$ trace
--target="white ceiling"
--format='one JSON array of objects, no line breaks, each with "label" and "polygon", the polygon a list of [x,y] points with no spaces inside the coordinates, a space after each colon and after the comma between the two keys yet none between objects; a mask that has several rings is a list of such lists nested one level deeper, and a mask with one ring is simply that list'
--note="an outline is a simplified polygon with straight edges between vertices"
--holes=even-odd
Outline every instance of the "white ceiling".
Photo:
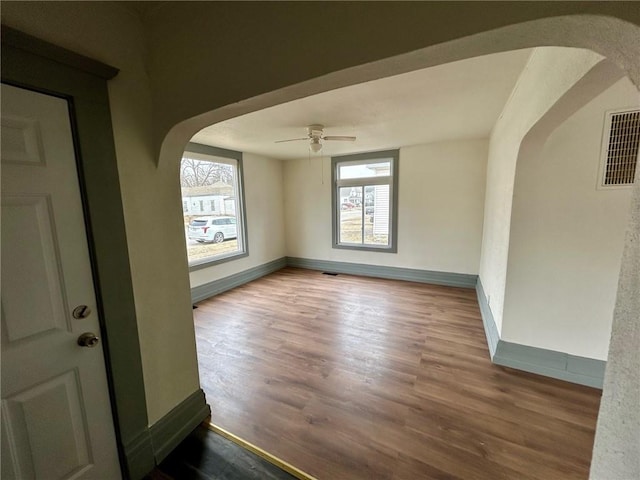
[{"label": "white ceiling", "polygon": [[322,155],[334,155],[379,150],[446,140],[480,138],[487,137],[501,112],[531,52],[527,49],[473,58],[335,90],[279,105],[231,119],[203,129],[192,138],[194,142],[281,159],[307,158],[308,154],[308,141],[275,144],[276,140],[305,137],[307,125],[317,123],[325,126],[324,135],[356,135],[356,142],[323,142]]}]

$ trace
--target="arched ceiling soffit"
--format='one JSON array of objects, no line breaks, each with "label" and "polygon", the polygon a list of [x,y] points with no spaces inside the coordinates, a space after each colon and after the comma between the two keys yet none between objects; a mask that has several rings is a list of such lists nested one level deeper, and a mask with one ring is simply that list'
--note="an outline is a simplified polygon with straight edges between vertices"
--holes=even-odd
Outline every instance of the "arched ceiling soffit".
[{"label": "arched ceiling soffit", "polygon": [[160,134],[159,165],[169,162],[177,164],[186,144],[196,132],[207,126],[248,113],[330,90],[442,64],[489,54],[542,46],[556,46],[588,49],[602,55],[624,72],[636,86],[640,85],[640,26],[613,17],[586,15],[573,15],[540,19],[479,33],[440,44],[427,46],[422,49],[341,70],[227,105],[218,107],[183,120],[166,131],[162,125],[156,125]]}]

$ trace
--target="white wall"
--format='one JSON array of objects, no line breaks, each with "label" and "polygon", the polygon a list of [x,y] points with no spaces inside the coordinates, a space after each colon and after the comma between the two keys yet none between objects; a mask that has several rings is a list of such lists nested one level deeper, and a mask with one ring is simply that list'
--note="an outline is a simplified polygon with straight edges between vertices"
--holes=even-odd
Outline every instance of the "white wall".
[{"label": "white wall", "polygon": [[324,170],[318,158],[285,161],[285,215],[287,256],[460,273],[477,274],[479,263],[487,150],[487,140],[461,140],[400,148],[399,166],[398,254],[332,249],[331,212],[331,183],[330,158],[323,158]]},{"label": "white wall", "polygon": [[285,256],[283,173],[283,163],[279,160],[271,159],[253,154],[245,153],[243,157],[244,180],[248,238],[249,256],[210,267],[190,272],[191,287],[195,287],[271,261]]},{"label": "white wall", "polygon": [[619,81],[570,117],[552,133],[538,156],[518,163],[513,206],[502,337],[506,341],[554,350],[591,358],[606,360],[631,193],[631,188],[596,189],[600,160],[602,131],[607,110],[638,105],[638,92],[627,78]]},{"label": "white wall", "polygon": [[502,330],[504,298],[506,281],[513,189],[516,165],[521,143],[528,131],[563,94],[601,60],[601,56],[586,50],[545,47],[534,50],[490,136],[485,205],[485,212],[480,269],[480,276],[498,331]]}]

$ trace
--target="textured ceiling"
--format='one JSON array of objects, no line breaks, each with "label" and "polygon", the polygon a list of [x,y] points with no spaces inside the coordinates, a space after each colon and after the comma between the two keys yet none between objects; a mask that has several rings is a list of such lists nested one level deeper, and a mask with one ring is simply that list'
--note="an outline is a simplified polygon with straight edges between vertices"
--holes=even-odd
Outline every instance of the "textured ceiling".
[{"label": "textured ceiling", "polygon": [[163,1],[156,1],[144,0],[140,1],[136,0],[127,0],[125,1],[120,1],[116,3],[130,12],[142,18],[143,18],[152,13],[167,2]]},{"label": "textured ceiling", "polygon": [[530,49],[502,53],[469,59],[335,90],[279,105],[228,120],[203,129],[192,138],[195,142],[282,159],[306,158],[308,154],[308,142],[273,143],[279,140],[306,136],[306,125],[317,123],[325,125],[325,135],[356,135],[356,142],[324,142],[322,155],[331,155],[361,152],[455,139],[483,138],[489,135],[531,53]]}]

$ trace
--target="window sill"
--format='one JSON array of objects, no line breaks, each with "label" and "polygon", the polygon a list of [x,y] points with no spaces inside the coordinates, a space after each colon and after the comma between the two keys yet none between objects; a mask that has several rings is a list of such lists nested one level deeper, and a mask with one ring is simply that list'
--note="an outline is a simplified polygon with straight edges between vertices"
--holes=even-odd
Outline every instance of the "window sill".
[{"label": "window sill", "polygon": [[371,251],[383,253],[397,253],[397,248],[394,246],[377,247],[372,245],[348,244],[334,244],[333,247],[335,249],[341,249],[363,251]]},{"label": "window sill", "polygon": [[243,252],[235,252],[230,254],[218,256],[214,258],[208,257],[210,258],[200,259],[189,263],[189,272],[195,271],[224,263],[246,257],[249,255],[247,250]]}]

